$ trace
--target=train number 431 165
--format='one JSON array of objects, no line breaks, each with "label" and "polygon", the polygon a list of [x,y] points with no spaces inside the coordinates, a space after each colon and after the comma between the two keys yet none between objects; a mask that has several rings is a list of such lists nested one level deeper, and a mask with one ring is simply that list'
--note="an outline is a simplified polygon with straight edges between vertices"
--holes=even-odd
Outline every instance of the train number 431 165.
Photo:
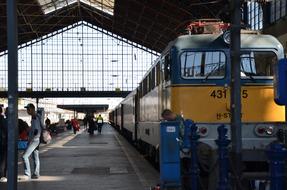
[{"label": "train number 431 165", "polygon": [[[227,96],[227,90],[213,90],[210,95],[212,97],[218,99],[226,98]],[[248,91],[246,90],[242,90],[242,94],[241,92],[242,98],[248,98]]]}]

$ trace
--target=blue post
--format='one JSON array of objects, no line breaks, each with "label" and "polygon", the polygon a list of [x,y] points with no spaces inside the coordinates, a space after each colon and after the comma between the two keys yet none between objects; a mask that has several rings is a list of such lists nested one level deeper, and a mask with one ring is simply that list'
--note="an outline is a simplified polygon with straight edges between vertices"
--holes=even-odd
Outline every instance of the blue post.
[{"label": "blue post", "polygon": [[269,168],[271,184],[270,190],[283,190],[284,188],[284,166],[285,162],[284,161],[287,155],[287,151],[284,145],[279,143],[272,143],[268,148],[266,152],[270,162]]},{"label": "blue post", "polygon": [[173,122],[169,121],[171,122],[161,122],[160,127],[160,181],[161,189],[175,188],[179,188],[181,186],[180,165],[180,154],[179,156],[180,149],[179,144],[176,139],[179,137],[179,127],[180,123],[175,121]]},{"label": "blue post", "polygon": [[[199,172],[198,161],[197,152],[198,140],[200,137],[197,133],[197,128],[193,121],[189,120],[186,120],[184,123],[185,126],[184,145],[188,146],[187,144],[190,143],[191,161],[191,189],[194,190],[198,190],[199,186],[198,187]],[[186,139],[186,143],[185,142]],[[189,139],[191,140],[188,140]]]},{"label": "blue post", "polygon": [[218,132],[218,139],[216,140],[215,141],[218,147],[218,151],[219,169],[219,180],[217,190],[230,190],[229,178],[228,177],[229,163],[228,148],[227,148],[231,141],[228,139],[227,134],[227,129],[224,125],[220,125],[217,130]]},{"label": "blue post", "polygon": [[189,152],[191,148],[191,129],[194,124],[193,121],[189,120],[185,120],[184,123],[184,134],[183,138],[182,147],[181,147],[183,151],[185,151]]}]

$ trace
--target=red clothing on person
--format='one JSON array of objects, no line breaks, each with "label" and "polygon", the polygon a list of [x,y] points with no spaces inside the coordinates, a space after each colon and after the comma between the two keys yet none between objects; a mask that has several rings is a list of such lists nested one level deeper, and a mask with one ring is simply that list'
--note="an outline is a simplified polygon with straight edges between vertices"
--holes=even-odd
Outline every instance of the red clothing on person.
[{"label": "red clothing on person", "polygon": [[78,123],[77,119],[72,119],[71,122],[72,125],[75,130],[79,131],[80,127],[79,123]]},{"label": "red clothing on person", "polygon": [[22,140],[28,140],[28,136],[27,131],[21,131],[23,132],[19,134],[19,138]]}]

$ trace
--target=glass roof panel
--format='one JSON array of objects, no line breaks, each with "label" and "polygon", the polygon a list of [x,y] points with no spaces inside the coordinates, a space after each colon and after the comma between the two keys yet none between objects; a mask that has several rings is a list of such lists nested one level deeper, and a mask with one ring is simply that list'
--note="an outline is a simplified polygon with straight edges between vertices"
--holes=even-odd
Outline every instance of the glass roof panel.
[{"label": "glass roof panel", "polygon": [[73,3],[77,2],[77,0],[38,0],[39,3],[42,8],[43,12],[46,14],[47,14],[56,10],[60,9]]},{"label": "glass roof panel", "polygon": [[114,7],[114,0],[79,0],[82,2],[95,8],[111,15],[113,15]]},{"label": "glass roof panel", "polygon": [[48,14],[54,11],[62,8],[77,2],[79,1],[97,9],[106,13],[113,15],[114,9],[114,1],[116,0],[38,0],[39,3],[42,8],[43,12],[46,14]]}]

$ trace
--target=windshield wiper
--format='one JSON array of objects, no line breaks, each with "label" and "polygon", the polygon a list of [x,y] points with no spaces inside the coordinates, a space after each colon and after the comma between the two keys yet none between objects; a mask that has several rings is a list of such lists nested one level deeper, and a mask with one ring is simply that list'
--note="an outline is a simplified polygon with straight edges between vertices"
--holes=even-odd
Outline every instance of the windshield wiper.
[{"label": "windshield wiper", "polygon": [[203,81],[206,81],[209,77],[212,73],[213,74],[214,71],[219,68],[220,63],[216,65],[212,70],[212,71],[207,74]]},{"label": "windshield wiper", "polygon": [[[246,77],[249,77],[249,79],[252,79],[250,80],[255,81],[254,77],[252,75],[252,65],[256,64],[255,63],[255,58],[253,56],[249,55],[245,57],[242,57],[241,57],[240,65],[241,69],[240,69],[241,71],[240,72],[244,73]],[[247,59],[248,57],[248,62],[247,62],[249,65],[251,72],[246,72],[244,69],[243,63],[246,58]],[[243,58],[245,59],[243,59],[241,58]]]},{"label": "windshield wiper", "polygon": [[252,73],[248,73],[244,70],[242,70],[240,71],[244,73],[247,78],[248,76],[250,80],[251,79],[253,81],[255,81],[254,77],[250,74]]},{"label": "windshield wiper", "polygon": [[[252,79],[250,80],[255,81],[254,77],[251,75],[251,73],[245,71],[243,66],[242,63],[243,65],[242,61],[242,59],[240,65],[241,67],[240,72],[244,73],[245,75],[245,77],[249,77],[249,79]],[[242,77],[242,76],[241,75],[241,77]]]}]

